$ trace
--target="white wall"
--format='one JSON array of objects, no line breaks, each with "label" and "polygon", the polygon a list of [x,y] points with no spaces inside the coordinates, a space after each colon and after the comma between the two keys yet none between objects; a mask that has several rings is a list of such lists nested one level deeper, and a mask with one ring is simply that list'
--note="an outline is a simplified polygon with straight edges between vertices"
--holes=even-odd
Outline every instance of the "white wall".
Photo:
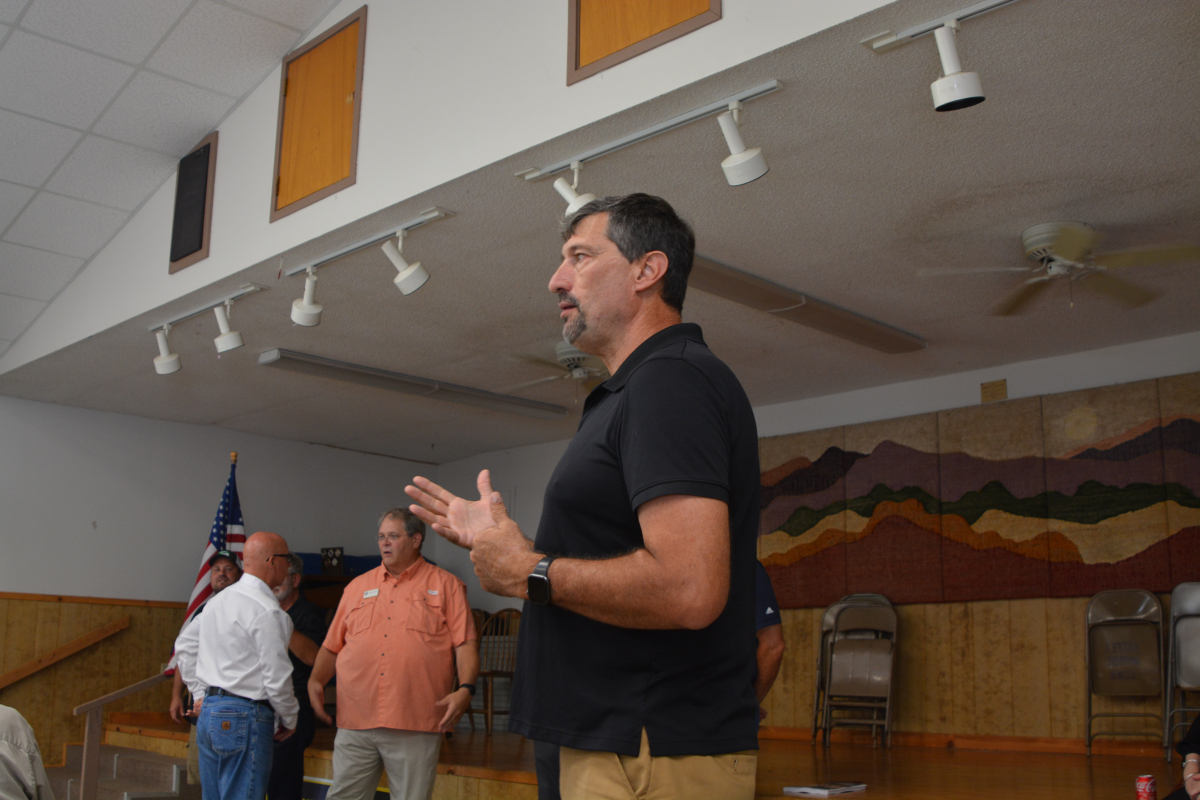
[{"label": "white wall", "polygon": [[[293,550],[309,552],[341,544],[349,554],[374,555],[377,514],[406,500],[401,489],[415,473],[429,474],[431,467],[398,460],[225,430],[0,397],[0,591],[180,601],[187,600],[229,471],[229,452],[239,452],[238,485],[247,531],[272,530],[285,536]],[[439,542],[429,542],[429,556],[437,561]],[[474,581],[469,569],[459,576]]]},{"label": "white wall", "polygon": [[[385,2],[369,4],[357,185],[274,223],[268,224],[279,90],[279,68],[248,96],[220,127],[211,257],[170,277],[166,273],[174,189],[173,176],[135,215],[133,219],[0,359],[1,374],[367,215],[505,157],[887,4],[890,0],[724,0],[722,20],[568,88],[565,84],[566,3],[441,0],[434,2]],[[355,10],[362,0],[346,0],[330,13],[318,33]]]}]

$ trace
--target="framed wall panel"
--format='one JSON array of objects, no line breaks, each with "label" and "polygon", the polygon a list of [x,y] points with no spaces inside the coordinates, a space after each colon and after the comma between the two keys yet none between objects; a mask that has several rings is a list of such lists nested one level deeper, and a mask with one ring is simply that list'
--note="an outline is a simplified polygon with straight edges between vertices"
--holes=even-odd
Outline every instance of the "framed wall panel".
[{"label": "framed wall panel", "polygon": [[355,184],[367,18],[367,7],[363,6],[316,39],[285,57],[283,63],[270,217],[271,222]]},{"label": "framed wall panel", "polygon": [[568,51],[567,86],[711,23],[721,19],[721,0],[656,0],[650,3],[643,0],[568,0]]},{"label": "framed wall panel", "polygon": [[209,253],[217,152],[218,132],[214,131],[203,139],[190,153],[180,160],[178,171],[170,253],[169,275],[208,257]]}]

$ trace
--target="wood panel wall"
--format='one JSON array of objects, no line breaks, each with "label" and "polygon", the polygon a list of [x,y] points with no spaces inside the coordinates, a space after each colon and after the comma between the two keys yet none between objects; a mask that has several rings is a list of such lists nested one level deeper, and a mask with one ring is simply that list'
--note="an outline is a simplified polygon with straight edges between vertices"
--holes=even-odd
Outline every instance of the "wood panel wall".
[{"label": "wood panel wall", "polygon": [[[894,682],[894,730],[900,732],[986,736],[1083,739],[1085,727],[1084,611],[1089,598],[1081,597],[902,605],[896,607],[899,619],[898,660]],[[823,609],[783,609],[782,614],[786,652],[778,679],[763,704],[768,713],[763,725],[808,729],[811,723],[816,657]],[[1096,698],[1093,703],[1096,711],[1144,711],[1161,714],[1161,699]],[[1096,730],[1143,730],[1154,727],[1150,720],[1125,719],[1100,721]],[[1170,596],[1160,596],[1168,619]]]},{"label": "wood panel wall", "polygon": [[[156,674],[165,666],[184,616],[184,604],[0,593],[0,674],[125,615],[131,616],[130,627],[0,691],[0,703],[17,709],[31,723],[36,735],[46,764],[62,763],[64,743],[83,741],[84,717],[72,715],[73,707]],[[165,682],[154,688],[128,697],[107,706],[106,711],[166,711],[170,701],[170,682]]]}]

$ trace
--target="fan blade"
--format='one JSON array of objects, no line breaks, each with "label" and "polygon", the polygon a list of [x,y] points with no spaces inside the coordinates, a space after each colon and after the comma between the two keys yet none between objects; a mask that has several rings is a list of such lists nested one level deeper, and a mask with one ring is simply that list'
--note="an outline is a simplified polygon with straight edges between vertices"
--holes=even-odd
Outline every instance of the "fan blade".
[{"label": "fan blade", "polygon": [[971,268],[949,267],[928,267],[918,269],[916,274],[921,277],[946,275],[994,273],[1009,272],[1023,272],[1027,273],[1031,271],[1031,267],[993,267]]},{"label": "fan blade", "polygon": [[544,383],[553,381],[566,379],[570,377],[570,373],[565,373],[560,375],[541,378],[499,390],[501,394],[509,394]]},{"label": "fan blade", "polygon": [[1051,252],[1056,256],[1065,260],[1078,263],[1089,251],[1094,241],[1094,232],[1089,229],[1068,225],[1063,227],[1051,246]]},{"label": "fan blade", "polygon": [[1081,286],[1092,291],[1106,295],[1133,307],[1137,307],[1145,304],[1156,298],[1157,294],[1144,289],[1102,272],[1093,272],[1080,279]]},{"label": "fan blade", "polygon": [[1008,316],[1016,313],[1038,296],[1049,286],[1049,279],[1038,277],[1026,282],[1023,286],[1010,295],[993,309],[993,314],[999,316]]},{"label": "fan blade", "polygon": [[526,363],[549,367],[559,371],[563,371],[564,367],[556,362],[551,361],[543,358],[522,354],[508,356],[514,359]]},{"label": "fan blade", "polygon": [[1132,249],[1105,253],[1092,257],[1095,263],[1109,269],[1120,268],[1157,263],[1166,263],[1190,260],[1200,260],[1200,247],[1192,245],[1175,246]]}]

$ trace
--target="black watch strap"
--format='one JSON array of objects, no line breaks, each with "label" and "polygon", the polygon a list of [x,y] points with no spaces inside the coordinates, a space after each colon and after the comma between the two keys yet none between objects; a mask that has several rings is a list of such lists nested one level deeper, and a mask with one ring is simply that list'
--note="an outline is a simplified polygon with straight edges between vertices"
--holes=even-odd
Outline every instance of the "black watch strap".
[{"label": "black watch strap", "polygon": [[458,688],[466,688],[468,691],[470,696],[473,697],[476,695],[476,688],[475,684],[471,683],[461,683]]},{"label": "black watch strap", "polygon": [[551,584],[548,575],[549,565],[557,558],[552,555],[546,555],[541,559],[527,579],[527,587],[529,599],[533,603],[541,605],[549,605],[551,601]]}]

